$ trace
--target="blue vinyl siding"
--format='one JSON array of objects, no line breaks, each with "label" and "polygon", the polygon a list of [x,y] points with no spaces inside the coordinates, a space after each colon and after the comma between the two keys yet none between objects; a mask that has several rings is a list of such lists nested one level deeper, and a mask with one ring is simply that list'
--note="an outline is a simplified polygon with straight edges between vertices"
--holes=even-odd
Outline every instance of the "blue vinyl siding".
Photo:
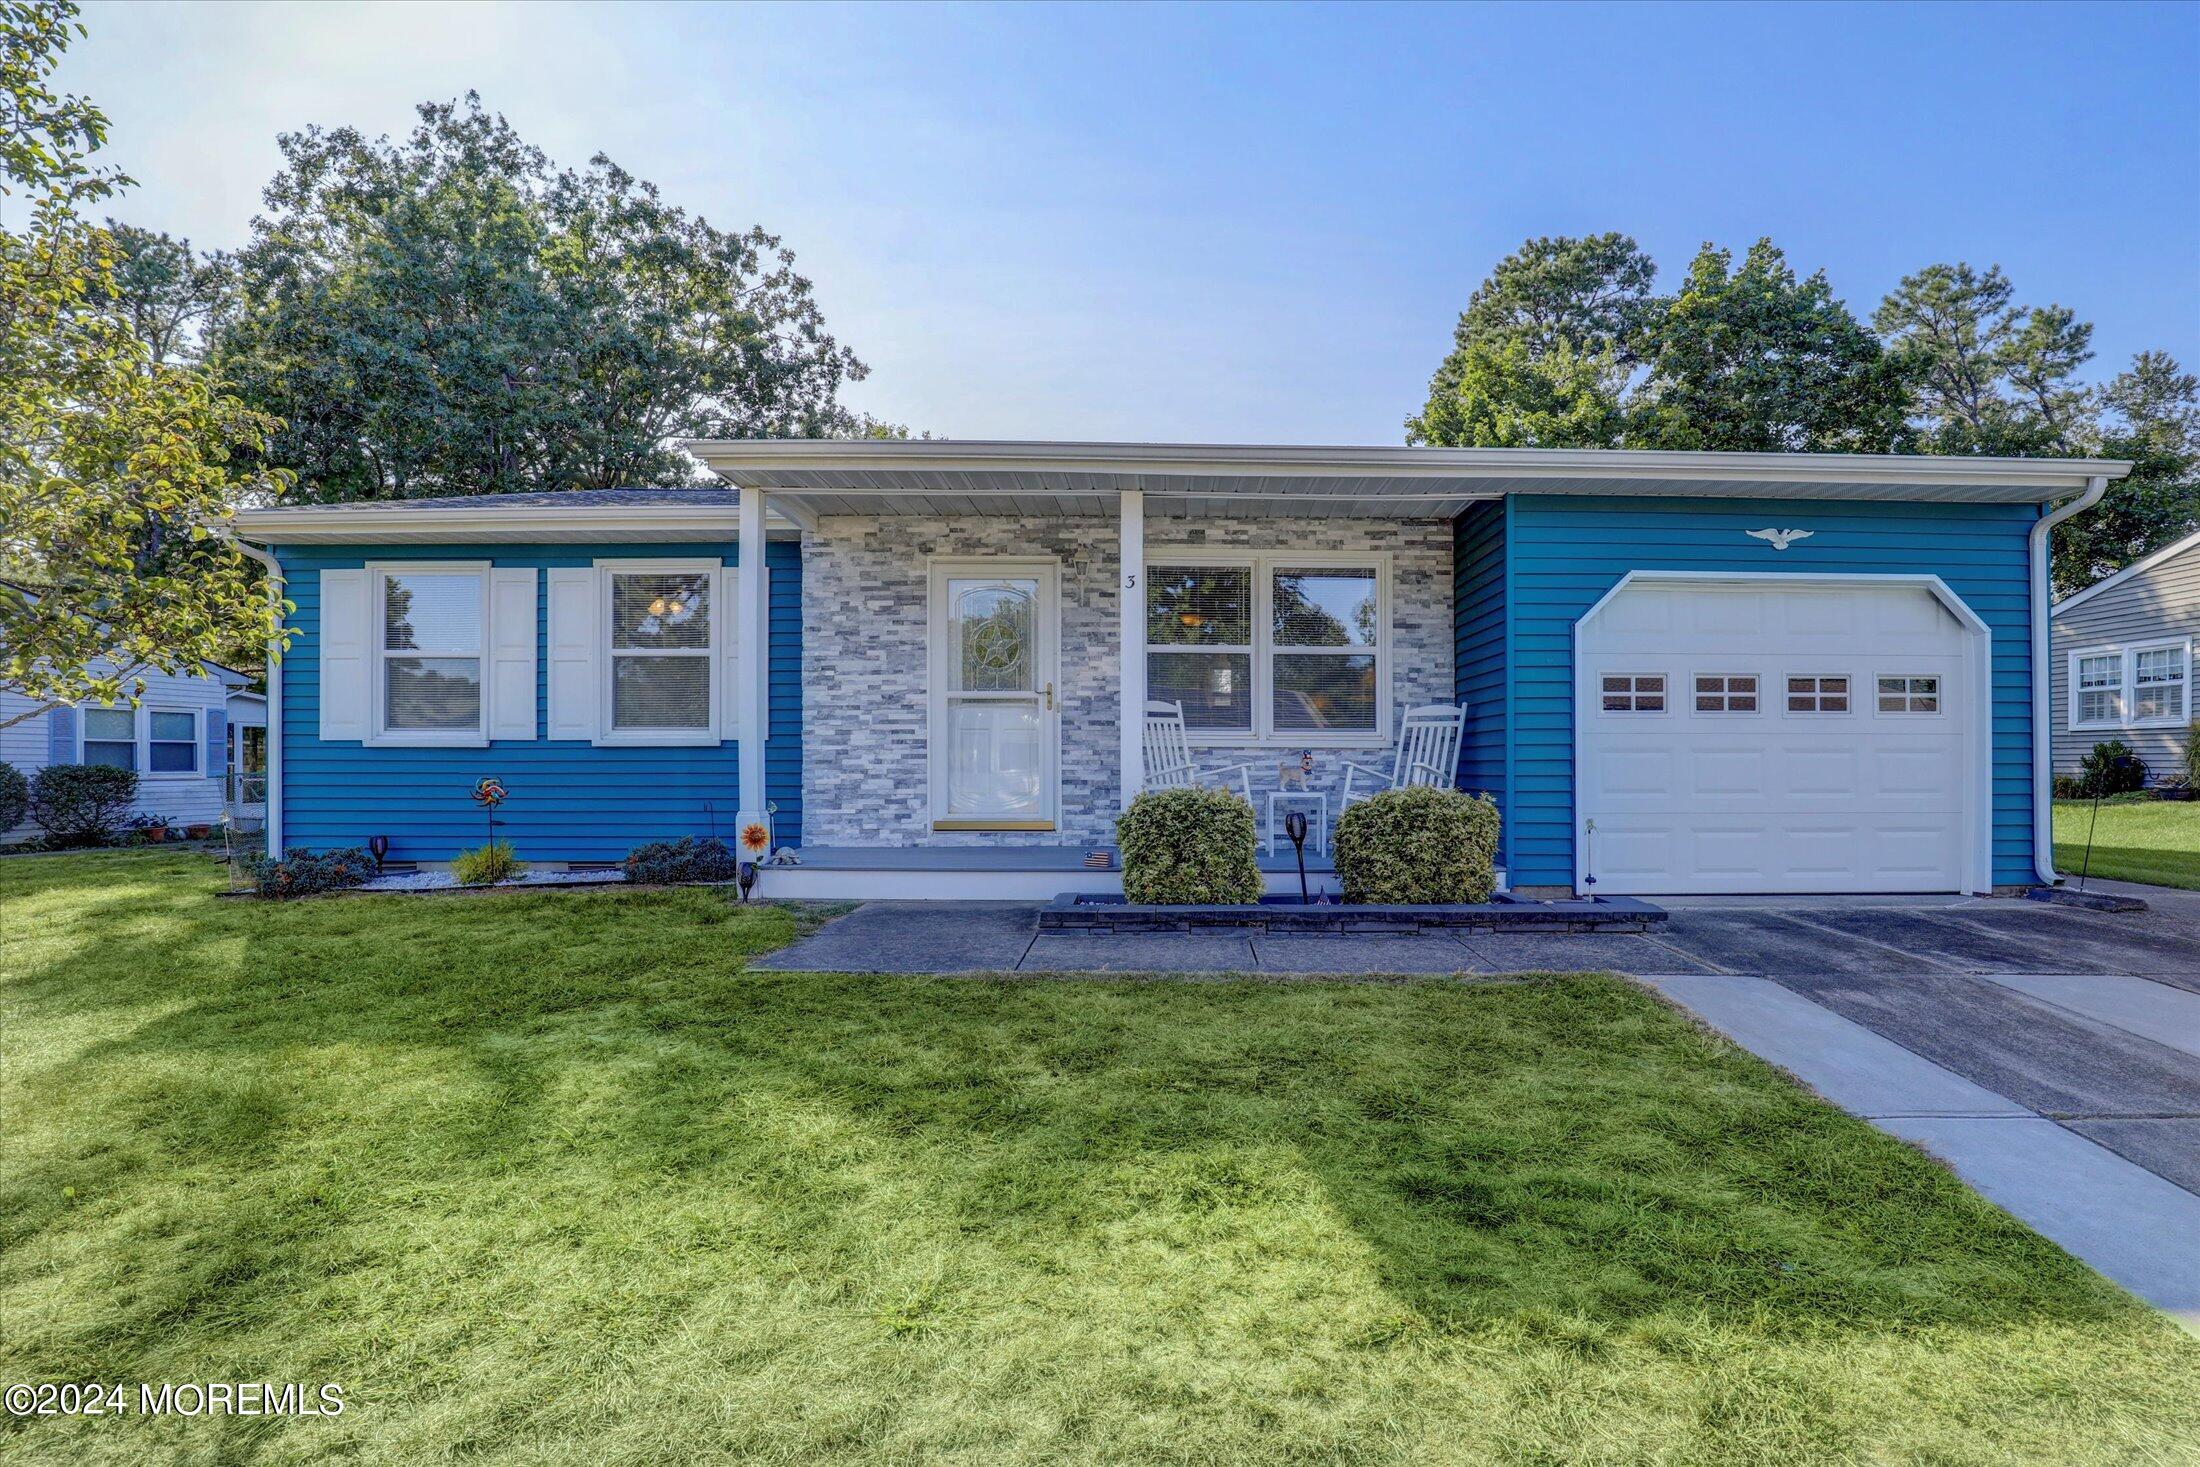
[{"label": "blue vinyl siding", "polygon": [[[1569,886],[1573,880],[1574,784],[1572,637],[1577,620],[1629,570],[1690,570],[1840,574],[1936,573],[1987,624],[1992,635],[1993,879],[1998,885],[2033,882],[2028,532],[2040,512],[2036,506],[1549,496],[1516,496],[1509,500],[1507,547],[1511,675],[1507,868],[1515,886]],[[1809,529],[1814,534],[1779,553],[1744,532],[1767,527]]]},{"label": "blue vinyl siding", "polygon": [[[731,740],[714,747],[598,747],[576,740],[494,741],[482,748],[380,748],[319,740],[319,572],[381,562],[444,560],[485,561],[500,567],[583,567],[613,557],[706,557],[737,564],[735,544],[285,546],[279,552],[295,611],[289,623],[299,632],[282,664],[283,826],[285,844],[319,850],[360,844],[376,833],[389,835],[393,860],[441,861],[485,840],[486,824],[469,796],[478,777],[496,774],[512,793],[499,814],[499,835],[514,841],[523,859],[615,861],[643,840],[716,833],[730,841],[738,809],[738,745]],[[766,758],[766,797],[776,803],[775,838],[788,846],[800,842],[802,729],[800,553],[793,542],[774,542],[766,550],[770,570],[769,731]],[[537,729],[547,727],[547,576],[537,577]]]},{"label": "blue vinyl siding", "polygon": [[[1458,782],[1462,789],[1491,795],[1502,811],[1506,800],[1508,739],[1507,726],[1507,586],[1506,523],[1510,499],[1480,503],[1463,512],[1454,523],[1454,619],[1456,696],[1470,706],[1460,754]],[[1501,834],[1499,855],[1502,862],[1504,845]]]}]

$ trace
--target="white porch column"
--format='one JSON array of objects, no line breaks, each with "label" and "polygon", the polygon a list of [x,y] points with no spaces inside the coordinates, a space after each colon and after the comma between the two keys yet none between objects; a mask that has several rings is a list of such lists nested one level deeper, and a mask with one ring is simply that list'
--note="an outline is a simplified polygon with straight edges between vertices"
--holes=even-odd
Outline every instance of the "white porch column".
[{"label": "white porch column", "polygon": [[739,797],[742,823],[765,813],[765,746],[768,733],[768,577],[766,571],[765,495],[760,488],[745,485],[740,488],[738,520],[738,573],[734,613],[738,641]]},{"label": "white porch column", "polygon": [[1143,649],[1146,594],[1144,579],[1144,522],[1143,491],[1133,489],[1120,493],[1120,671],[1121,804],[1126,809],[1143,785],[1143,729],[1147,697],[1146,664]]}]

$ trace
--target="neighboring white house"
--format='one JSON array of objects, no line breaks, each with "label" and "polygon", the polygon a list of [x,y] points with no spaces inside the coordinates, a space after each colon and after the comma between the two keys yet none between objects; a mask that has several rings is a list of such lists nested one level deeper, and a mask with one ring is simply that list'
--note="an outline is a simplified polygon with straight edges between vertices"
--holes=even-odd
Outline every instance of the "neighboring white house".
[{"label": "neighboring white house", "polygon": [[2200,533],[2163,548],[2055,605],[2051,618],[2053,767],[2057,774],[2074,774],[2097,742],[2119,738],[2147,763],[2150,784],[2178,770],[2194,712],[2194,647],[2200,639]]},{"label": "neighboring white house", "polygon": [[[200,675],[149,674],[139,705],[57,707],[0,728],[0,762],[11,764],[28,778],[50,764],[103,763],[134,769],[140,778],[133,813],[165,817],[174,827],[218,823],[224,812],[230,767],[229,702],[248,682],[242,673],[209,664]],[[0,687],[0,721],[36,707],[23,693]],[[28,824],[0,833],[0,842],[16,841],[38,833]]]}]

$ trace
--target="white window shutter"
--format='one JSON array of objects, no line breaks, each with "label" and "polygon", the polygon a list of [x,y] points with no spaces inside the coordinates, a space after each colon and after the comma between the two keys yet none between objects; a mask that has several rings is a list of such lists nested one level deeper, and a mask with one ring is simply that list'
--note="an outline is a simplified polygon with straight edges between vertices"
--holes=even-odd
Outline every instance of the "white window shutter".
[{"label": "white window shutter", "polygon": [[719,641],[719,734],[721,741],[735,741],[741,737],[740,661],[739,652],[739,566],[726,565],[720,569],[717,609],[719,623],[715,630]]},{"label": "white window shutter", "polygon": [[548,571],[548,738],[593,740],[598,734],[602,687],[598,627],[600,603],[599,579],[593,568],[553,568]]},{"label": "white window shutter", "polygon": [[369,629],[369,587],[367,571],[361,570],[325,570],[320,573],[320,738],[325,741],[363,741],[369,736],[371,690]]},{"label": "white window shutter", "polygon": [[493,568],[490,588],[489,737],[498,740],[534,740],[537,736],[536,696],[537,616],[537,571],[533,568]]}]

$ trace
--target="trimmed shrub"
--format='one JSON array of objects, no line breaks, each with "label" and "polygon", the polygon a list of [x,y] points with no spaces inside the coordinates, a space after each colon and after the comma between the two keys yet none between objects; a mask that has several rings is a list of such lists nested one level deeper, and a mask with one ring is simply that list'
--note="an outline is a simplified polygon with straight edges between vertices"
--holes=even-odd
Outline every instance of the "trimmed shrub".
[{"label": "trimmed shrub", "polygon": [[1386,791],[1348,807],[1338,819],[1332,848],[1346,903],[1445,904],[1486,902],[1494,891],[1494,864],[1501,817],[1490,799],[1450,789],[1413,787]]},{"label": "trimmed shrub", "polygon": [[299,897],[360,886],[376,874],[373,858],[362,848],[344,848],[317,854],[303,848],[292,848],[279,860],[270,860],[263,855],[239,861],[260,896],[274,898]]},{"label": "trimmed shrub", "polygon": [[2052,777],[2052,798],[2059,800],[2072,800],[2084,798],[2085,792],[2081,780],[2075,776],[2064,774],[2057,774]]},{"label": "trimmed shrub", "polygon": [[1223,790],[1176,788],[1141,792],[1115,823],[1126,896],[1133,903],[1170,905],[1255,903],[1265,888],[1258,864],[1254,810],[1238,795]]},{"label": "trimmed shrub", "polygon": [[2188,727],[2181,759],[2185,788],[2200,789],[2200,718],[2195,718]]},{"label": "trimmed shrub", "polygon": [[11,764],[0,762],[0,834],[24,822],[27,813],[29,797],[29,782],[22,773]]},{"label": "trimmed shrub", "polygon": [[2136,791],[2145,785],[2148,768],[2122,739],[2112,739],[2097,743],[2081,762],[2080,782],[2083,795],[2089,798],[2096,794],[2111,795]]},{"label": "trimmed shrub", "polygon": [[724,841],[714,838],[684,837],[676,841],[645,844],[632,850],[622,864],[628,882],[663,885],[691,882],[718,882],[734,880],[738,873],[738,861]]},{"label": "trimmed shrub", "polygon": [[459,883],[465,885],[489,885],[514,879],[527,870],[526,864],[518,860],[513,845],[507,841],[493,841],[481,847],[461,852],[452,862],[452,874]]},{"label": "trimmed shrub", "polygon": [[31,779],[27,807],[30,818],[46,832],[49,842],[57,848],[101,845],[113,842],[125,828],[138,783],[136,772],[107,765],[49,765]]}]

